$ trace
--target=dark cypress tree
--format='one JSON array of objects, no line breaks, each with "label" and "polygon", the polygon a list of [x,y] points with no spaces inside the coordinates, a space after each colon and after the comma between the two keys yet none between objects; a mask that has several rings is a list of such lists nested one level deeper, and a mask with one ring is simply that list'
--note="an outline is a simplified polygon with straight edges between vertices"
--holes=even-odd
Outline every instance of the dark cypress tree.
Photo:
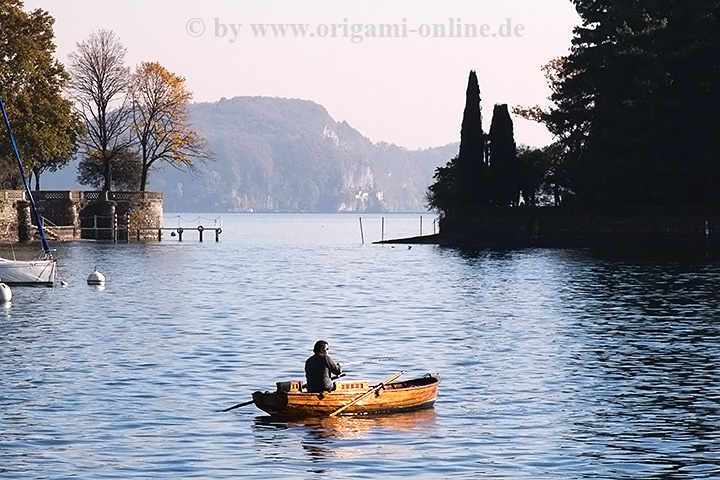
[{"label": "dark cypress tree", "polygon": [[515,139],[514,134],[513,123],[506,104],[495,104],[491,124],[488,136],[489,168],[489,175],[492,185],[492,204],[500,206],[518,206],[520,190],[519,183],[519,172]]},{"label": "dark cypress tree", "polygon": [[449,161],[446,166],[437,168],[435,174],[435,183],[429,187],[427,195],[428,206],[439,211],[444,215],[454,212],[471,210],[479,206],[488,204],[490,198],[487,179],[488,171],[485,148],[485,136],[482,129],[481,120],[480,91],[476,73],[471,71],[469,77],[466,95],[466,101],[461,130],[461,138],[458,156]]},{"label": "dark cypress tree", "polygon": [[485,152],[485,137],[482,127],[482,117],[480,99],[480,90],[478,80],[475,71],[471,71],[469,75],[466,97],[466,102],[462,122],[459,152],[456,162],[459,202],[468,210],[487,203],[489,199],[486,180],[487,174],[487,164]]}]

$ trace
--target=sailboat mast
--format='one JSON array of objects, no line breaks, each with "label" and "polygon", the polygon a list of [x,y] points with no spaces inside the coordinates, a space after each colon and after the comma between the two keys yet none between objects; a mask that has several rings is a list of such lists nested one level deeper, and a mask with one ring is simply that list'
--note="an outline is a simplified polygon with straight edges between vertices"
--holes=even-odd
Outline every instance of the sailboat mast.
[{"label": "sailboat mast", "polygon": [[11,141],[16,155],[21,175],[30,200],[31,208],[33,216],[37,224],[40,233],[43,249],[46,255],[52,255],[47,241],[42,223],[30,189],[29,185],[22,163],[16,144],[11,128],[1,95],[0,97],[0,105]]}]

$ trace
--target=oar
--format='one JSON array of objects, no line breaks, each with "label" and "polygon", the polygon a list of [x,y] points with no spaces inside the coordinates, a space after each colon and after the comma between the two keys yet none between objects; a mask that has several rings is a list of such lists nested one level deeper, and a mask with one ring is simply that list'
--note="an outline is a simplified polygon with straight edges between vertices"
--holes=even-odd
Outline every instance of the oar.
[{"label": "oar", "polygon": [[332,417],[335,416],[354,404],[383,387],[404,373],[404,371],[400,371],[400,372],[396,374],[360,395],[342,407],[333,412],[328,416]]},{"label": "oar", "polygon": [[394,358],[392,357],[379,357],[379,358],[364,360],[362,361],[344,362],[343,363],[344,366],[355,365],[359,365],[384,361],[394,360]]},{"label": "oar", "polygon": [[240,407],[248,405],[254,403],[254,400],[249,400],[251,401],[244,402],[222,410],[222,412],[226,412]]}]

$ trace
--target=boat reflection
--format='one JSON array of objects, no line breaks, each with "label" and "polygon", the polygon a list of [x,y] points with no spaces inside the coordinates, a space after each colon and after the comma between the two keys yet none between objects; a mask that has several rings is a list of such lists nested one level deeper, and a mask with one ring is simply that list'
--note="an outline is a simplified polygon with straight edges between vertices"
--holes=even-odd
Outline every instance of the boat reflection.
[{"label": "boat reflection", "polygon": [[[359,454],[358,450],[364,441],[384,431],[393,434],[409,434],[423,435],[426,430],[434,427],[436,419],[435,409],[421,410],[401,413],[327,417],[287,421],[268,416],[256,417],[254,426],[257,432],[261,430],[270,430],[276,432],[282,430],[288,430],[300,435],[300,443],[306,454],[313,459],[332,458],[352,458]],[[285,438],[289,440],[294,436],[289,436]],[[275,435],[274,442],[279,439]]]}]

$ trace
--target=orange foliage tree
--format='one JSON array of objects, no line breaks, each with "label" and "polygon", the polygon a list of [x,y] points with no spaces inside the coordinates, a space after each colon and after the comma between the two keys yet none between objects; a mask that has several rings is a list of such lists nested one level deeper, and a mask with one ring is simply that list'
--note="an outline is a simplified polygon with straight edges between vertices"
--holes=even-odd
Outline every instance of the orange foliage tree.
[{"label": "orange foliage tree", "polygon": [[131,92],[133,117],[132,130],[142,164],[140,183],[140,191],[145,191],[149,170],[159,168],[158,162],[164,162],[176,168],[194,171],[196,163],[212,159],[213,153],[208,149],[206,140],[190,127],[188,116],[188,107],[193,95],[185,86],[185,78],[172,73],[156,62],[143,62],[137,67],[133,76]]}]

